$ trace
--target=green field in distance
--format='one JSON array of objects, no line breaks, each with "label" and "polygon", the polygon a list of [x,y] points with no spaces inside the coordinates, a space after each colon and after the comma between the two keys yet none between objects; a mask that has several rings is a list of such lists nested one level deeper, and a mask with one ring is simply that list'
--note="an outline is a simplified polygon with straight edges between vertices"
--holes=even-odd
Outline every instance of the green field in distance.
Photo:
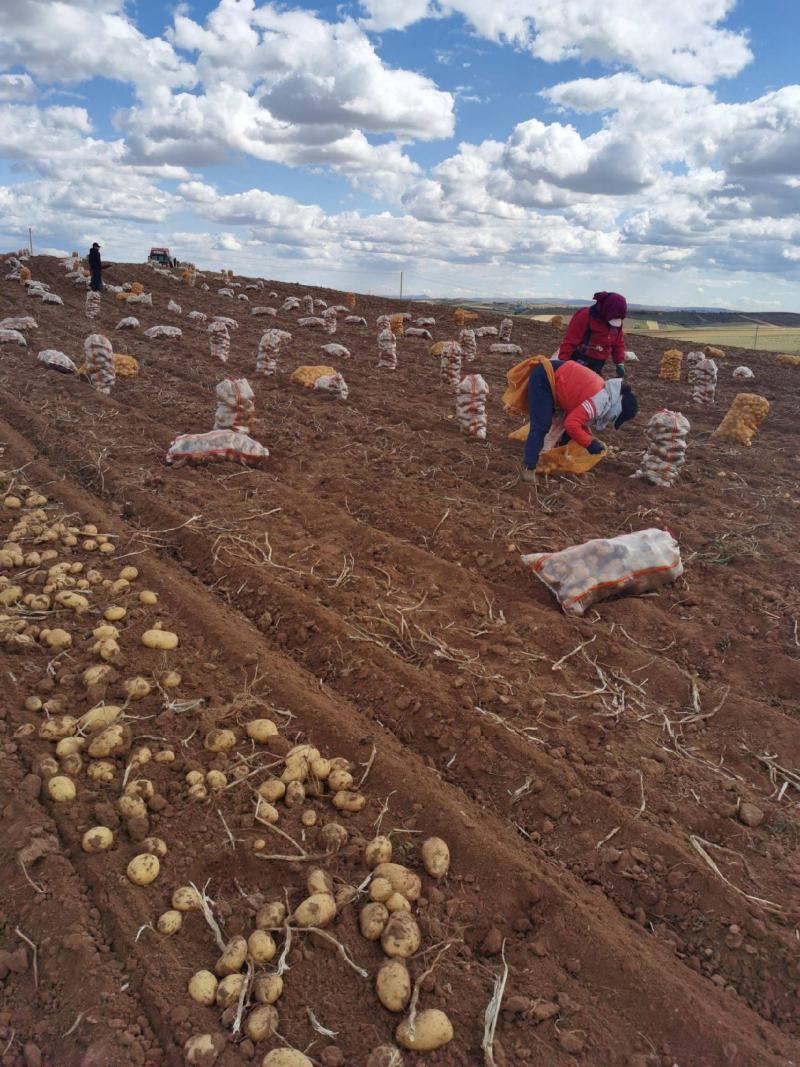
[{"label": "green field in distance", "polygon": [[700,348],[707,344],[721,347],[732,346],[759,351],[770,351],[794,354],[800,353],[800,329],[754,324],[707,326],[689,327],[669,324],[659,325],[657,329],[648,329],[645,320],[632,319],[625,323],[627,334],[641,334],[664,340],[682,341]]}]

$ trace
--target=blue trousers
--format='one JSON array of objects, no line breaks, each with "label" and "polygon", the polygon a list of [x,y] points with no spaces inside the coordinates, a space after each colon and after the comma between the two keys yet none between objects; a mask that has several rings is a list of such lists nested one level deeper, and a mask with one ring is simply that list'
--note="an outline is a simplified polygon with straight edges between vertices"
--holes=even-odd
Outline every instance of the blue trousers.
[{"label": "blue trousers", "polygon": [[602,377],[604,368],[606,364],[606,360],[594,359],[587,356],[581,355],[572,357],[573,361],[577,362],[587,367]]},{"label": "blue trousers", "polygon": [[555,404],[545,368],[541,365],[536,365],[530,375],[528,389],[528,398],[530,425],[529,434],[524,446],[523,465],[529,469],[535,469],[546,436],[551,426],[555,412]]}]

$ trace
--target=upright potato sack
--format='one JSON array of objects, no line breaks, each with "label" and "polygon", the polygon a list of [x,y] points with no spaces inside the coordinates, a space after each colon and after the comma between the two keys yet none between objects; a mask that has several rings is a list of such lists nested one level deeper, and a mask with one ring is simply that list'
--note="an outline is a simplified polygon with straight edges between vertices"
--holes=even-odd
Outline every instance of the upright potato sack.
[{"label": "upright potato sack", "polygon": [[92,320],[99,314],[101,306],[101,294],[93,290],[88,290],[86,294],[85,307],[85,315],[87,319]]},{"label": "upright potato sack", "polygon": [[665,408],[651,416],[645,431],[645,436],[649,442],[648,447],[643,455],[640,467],[633,476],[662,487],[670,487],[677,479],[684,462],[688,443],[687,439],[690,428],[689,420],[680,413]]},{"label": "upright potato sack", "polygon": [[490,391],[487,383],[480,374],[471,374],[464,377],[458,387],[456,402],[456,416],[462,432],[469,436],[482,440],[486,439],[487,420],[486,415],[486,401]]},{"label": "upright potato sack", "polygon": [[404,337],[404,318],[403,313],[396,313],[390,316],[390,327],[395,336]]},{"label": "upright potato sack", "polygon": [[712,360],[704,356],[694,366],[690,373],[689,378],[692,383],[692,401],[697,404],[714,404],[718,373],[717,364]]},{"label": "upright potato sack", "polygon": [[111,343],[105,336],[97,334],[91,334],[84,340],[84,354],[87,377],[92,387],[102,393],[109,395],[116,378],[116,371]]},{"label": "upright potato sack", "polygon": [[255,409],[253,391],[246,379],[237,379],[227,378],[216,386],[217,405],[215,413],[214,430],[228,429],[249,435]]},{"label": "upright potato sack", "polygon": [[291,333],[276,328],[266,331],[261,337],[258,347],[256,366],[257,372],[268,376],[277,373],[277,363],[283,343],[291,341],[292,337]]},{"label": "upright potato sack", "polygon": [[336,332],[337,324],[337,315],[336,308],[332,306],[324,310],[321,316],[324,326],[325,332],[332,337]]},{"label": "upright potato sack", "polygon": [[749,447],[760,424],[769,412],[770,406],[768,400],[760,395],[748,393],[743,393],[736,396],[731,407],[717,429],[712,433],[711,437],[732,441]]},{"label": "upright potato sack", "polygon": [[214,320],[208,325],[209,343],[209,349],[211,357],[217,359],[221,362],[227,362],[230,348],[230,336],[226,324],[222,322]]},{"label": "upright potato sack", "polygon": [[506,317],[501,320],[499,331],[499,338],[502,343],[510,343],[513,324],[513,319]]},{"label": "upright potato sack", "polygon": [[454,389],[458,388],[461,378],[462,352],[460,344],[455,341],[446,341],[441,344],[440,355],[440,379],[443,384],[448,385]]},{"label": "upright potato sack", "polygon": [[684,572],[677,541],[666,531],[652,528],[609,539],[597,539],[554,553],[535,553],[522,556],[522,561],[554,594],[565,613],[580,616],[594,603],[621,593],[641,593],[650,591],[672,582]]},{"label": "upright potato sack", "polygon": [[377,340],[379,357],[377,366],[393,370],[397,368],[396,338],[390,327],[387,326],[380,330]]},{"label": "upright potato sack", "polygon": [[460,331],[458,341],[461,347],[464,358],[466,362],[471,362],[475,359],[477,352],[476,338],[474,329],[469,328],[465,328]]},{"label": "upright potato sack", "polygon": [[683,354],[681,350],[671,349],[664,352],[661,362],[659,372],[659,377],[663,380],[680,381]]}]

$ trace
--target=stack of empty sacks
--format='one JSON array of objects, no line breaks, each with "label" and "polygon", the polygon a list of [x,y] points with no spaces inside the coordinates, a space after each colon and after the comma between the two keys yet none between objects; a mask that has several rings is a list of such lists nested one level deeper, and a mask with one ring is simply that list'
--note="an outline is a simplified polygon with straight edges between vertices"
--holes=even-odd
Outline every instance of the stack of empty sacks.
[{"label": "stack of empty sacks", "polygon": [[480,374],[470,374],[465,376],[458,386],[456,397],[456,417],[462,432],[469,436],[475,437],[485,441],[487,428],[486,407],[486,401],[489,394],[489,386]]},{"label": "stack of empty sacks", "polygon": [[261,336],[258,347],[256,366],[256,372],[268,376],[276,373],[278,358],[283,344],[291,341],[292,337],[291,333],[278,329],[270,329]]},{"label": "stack of empty sacks", "polygon": [[643,456],[640,467],[632,477],[640,478],[662,487],[670,487],[677,479],[684,462],[688,443],[689,421],[681,413],[663,409],[652,416],[645,430],[645,436],[648,441],[648,447]]},{"label": "stack of empty sacks", "polygon": [[[687,355],[687,380],[691,387],[691,396],[694,403],[704,405],[714,404],[718,373],[717,363],[702,353],[693,352]],[[695,359],[690,357],[700,357]]]},{"label": "stack of empty sacks", "polygon": [[213,431],[201,434],[185,434],[177,436],[170,444],[165,460],[169,466],[196,465],[227,461],[250,467],[264,466],[269,456],[268,449],[251,437],[250,433],[255,411],[255,398],[251,387],[246,379],[227,378],[216,386],[216,404]]}]

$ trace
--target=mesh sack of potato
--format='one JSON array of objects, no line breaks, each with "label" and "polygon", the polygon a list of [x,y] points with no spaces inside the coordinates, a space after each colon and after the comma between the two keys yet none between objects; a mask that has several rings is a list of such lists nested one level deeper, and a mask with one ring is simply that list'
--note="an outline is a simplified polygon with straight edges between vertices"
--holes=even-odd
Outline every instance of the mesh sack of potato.
[{"label": "mesh sack of potato", "polygon": [[634,351],[626,350],[625,353],[625,363],[635,363],[639,362],[639,358]]},{"label": "mesh sack of potato", "polygon": [[664,352],[660,365],[659,372],[659,378],[663,380],[676,381],[680,381],[683,354],[681,350],[671,349]]},{"label": "mesh sack of potato", "polygon": [[484,378],[479,374],[470,374],[465,376],[458,386],[456,397],[456,417],[461,430],[465,434],[485,441],[487,429],[486,402],[490,392],[489,387]]},{"label": "mesh sack of potato", "polygon": [[60,306],[63,305],[63,299],[55,293],[47,292],[43,293],[41,298],[43,304],[56,305]]},{"label": "mesh sack of potato", "polygon": [[690,386],[696,382],[696,369],[700,362],[706,358],[703,352],[697,351],[693,351],[688,353],[686,357],[687,375],[687,381]]},{"label": "mesh sack of potato", "polygon": [[501,343],[494,343],[489,346],[489,353],[493,354],[510,355],[519,355],[523,352],[521,346],[511,343],[499,342]]},{"label": "mesh sack of potato", "polygon": [[227,287],[222,287],[217,290],[217,295],[233,298],[234,294],[233,290]]},{"label": "mesh sack of potato", "polygon": [[645,431],[648,447],[642,457],[639,468],[632,476],[662,487],[668,487],[674,484],[678,477],[685,460],[690,426],[689,420],[680,413],[666,409],[662,409],[654,414],[649,421]]},{"label": "mesh sack of potato", "polygon": [[336,359],[345,358],[350,358],[350,351],[343,345],[336,343],[329,343],[321,346],[321,349],[328,357]]},{"label": "mesh sack of potato", "polygon": [[463,357],[466,362],[471,362],[475,359],[477,352],[476,338],[474,329],[470,328],[465,328],[460,331],[458,341],[462,349]]},{"label": "mesh sack of potato", "polygon": [[594,603],[619,594],[640,594],[651,591],[674,581],[684,572],[678,544],[669,532],[656,527],[607,539],[597,539],[556,552],[535,553],[522,556],[522,561],[554,594],[565,613],[580,616]]},{"label": "mesh sack of potato", "polygon": [[401,313],[396,313],[390,316],[390,327],[395,335],[402,337],[404,334],[404,315]]},{"label": "mesh sack of potato", "polygon": [[113,357],[116,375],[119,378],[131,378],[137,376],[139,372],[139,363],[135,358],[127,354],[119,354],[115,353]]},{"label": "mesh sack of potato", "polygon": [[325,329],[325,322],[321,317],[315,316],[305,316],[298,318],[296,325],[307,328],[316,328]]},{"label": "mesh sack of potato", "polygon": [[349,393],[349,389],[341,373],[337,372],[331,375],[321,375],[314,381],[313,389],[333,394],[342,400],[347,400]]},{"label": "mesh sack of potato", "polygon": [[84,344],[85,373],[92,387],[101,393],[109,394],[114,384],[116,376],[116,370],[111,342],[104,335],[92,334],[86,337]]},{"label": "mesh sack of potato", "polygon": [[268,306],[259,306],[251,307],[251,316],[262,316],[267,315],[272,317],[276,316],[277,312],[275,308]]},{"label": "mesh sack of potato", "polygon": [[354,315],[350,315],[345,317],[345,323],[351,325],[357,325],[366,327],[368,324],[366,318],[359,316]]},{"label": "mesh sack of potato", "polygon": [[279,310],[282,313],[294,310],[301,306],[298,298],[294,297],[287,297],[284,301]]},{"label": "mesh sack of potato", "polygon": [[760,424],[769,412],[770,405],[767,399],[757,394],[743,393],[736,396],[729,410],[716,430],[712,433],[711,437],[735,442],[747,446],[751,446],[753,438]]},{"label": "mesh sack of potato", "polygon": [[704,355],[708,358],[718,360],[726,359],[725,351],[717,347],[706,345],[703,350]]},{"label": "mesh sack of potato", "polygon": [[718,370],[716,362],[704,356],[701,360],[697,362],[692,371],[693,383],[692,381],[691,397],[694,403],[704,405],[710,405],[714,403],[718,376]]},{"label": "mesh sack of potato", "polygon": [[396,339],[394,334],[390,327],[385,327],[379,333],[377,338],[378,354],[378,368],[382,367],[393,370],[396,369],[397,363]]},{"label": "mesh sack of potato", "polygon": [[440,380],[443,384],[448,385],[454,389],[458,387],[461,379],[462,351],[460,344],[453,340],[443,342],[440,353]]},{"label": "mesh sack of potato", "polygon": [[136,304],[152,307],[152,293],[142,293],[136,294],[132,293],[128,298],[127,305]]},{"label": "mesh sack of potato", "polygon": [[513,319],[506,317],[501,320],[499,331],[499,337],[502,342],[506,343],[510,342],[513,324]]},{"label": "mesh sack of potato", "polygon": [[190,273],[188,270],[184,270],[181,275],[182,284],[188,287],[190,279]]},{"label": "mesh sack of potato", "polygon": [[231,317],[227,316],[217,315],[213,317],[212,322],[219,322],[225,325],[228,330],[237,330],[239,327],[238,321]]},{"label": "mesh sack of potato", "polygon": [[216,385],[217,404],[215,412],[214,430],[228,429],[249,435],[255,411],[254,394],[247,380],[227,378]]},{"label": "mesh sack of potato", "polygon": [[439,341],[433,343],[428,350],[428,354],[434,358],[438,358],[441,356],[443,348],[446,343],[445,341]]},{"label": "mesh sack of potato", "polygon": [[356,305],[356,296],[352,293],[347,293],[344,298],[344,302],[350,310],[354,309]]},{"label": "mesh sack of potato", "polygon": [[86,318],[91,320],[97,317],[100,311],[101,305],[101,294],[93,290],[88,290],[86,294],[85,303],[85,314]]},{"label": "mesh sack of potato", "polygon": [[795,367],[800,366],[800,355],[786,354],[781,354],[776,357],[776,362],[782,365],[792,366]]},{"label": "mesh sack of potato", "polygon": [[551,317],[550,322],[551,327],[558,329],[562,329],[564,325],[564,321],[563,316],[559,315],[555,315]]},{"label": "mesh sack of potato", "polygon": [[38,325],[35,319],[31,316],[10,316],[0,320],[0,329],[9,329],[16,330],[21,332],[38,329]]},{"label": "mesh sack of potato", "polygon": [[314,315],[314,297],[310,294],[303,295],[302,302],[303,308],[306,314],[310,316]]},{"label": "mesh sack of potato", "polygon": [[337,323],[337,313],[335,307],[329,307],[323,312],[321,317],[322,319],[324,328],[326,333],[331,336],[336,333]]},{"label": "mesh sack of potato", "polygon": [[256,371],[267,376],[277,373],[278,359],[282,345],[291,341],[292,337],[291,333],[275,328],[267,331],[261,336],[257,350]]},{"label": "mesh sack of potato", "polygon": [[39,362],[49,369],[53,369],[62,373],[76,373],[77,369],[73,361],[64,353],[58,350],[47,349],[39,352],[37,358]]},{"label": "mesh sack of potato", "polygon": [[182,338],[182,331],[179,327],[158,324],[151,327],[143,331],[143,336],[152,339],[166,338],[170,339]]},{"label": "mesh sack of potato", "polygon": [[138,319],[133,316],[127,316],[120,320],[116,325],[115,330],[138,329],[140,324]]},{"label": "mesh sack of potato", "polygon": [[193,322],[199,324],[207,322],[207,315],[201,311],[193,310],[188,313],[187,318]]},{"label": "mesh sack of potato", "polygon": [[453,313],[453,317],[456,327],[461,328],[463,327],[466,321],[466,311],[460,308],[456,308]]},{"label": "mesh sack of potato", "polygon": [[476,337],[481,338],[485,336],[498,336],[498,331],[497,327],[491,326],[482,326],[475,329]]},{"label": "mesh sack of potato", "polygon": [[178,314],[182,314],[182,307],[175,300],[170,299],[167,306],[167,310],[173,313]]},{"label": "mesh sack of potato", "polygon": [[337,373],[334,367],[326,365],[302,365],[294,370],[290,376],[290,382],[309,388],[314,388],[317,379],[323,376],[332,376]]},{"label": "mesh sack of potato", "polygon": [[246,434],[228,430],[214,430],[203,434],[187,434],[176,437],[170,445],[164,460],[169,466],[198,465],[219,462],[232,462],[249,467],[259,467],[264,465],[269,456],[268,449]]},{"label": "mesh sack of potato", "polygon": [[209,352],[211,357],[223,363],[227,362],[230,349],[230,338],[228,329],[226,324],[220,321],[214,320],[208,325],[207,331],[209,338]]},{"label": "mesh sack of potato", "polygon": [[410,338],[421,338],[430,341],[432,340],[432,335],[428,329],[413,326],[411,327],[405,327],[404,332],[405,337]]},{"label": "mesh sack of potato", "polygon": [[738,381],[745,380],[752,380],[755,376],[751,368],[744,365],[742,365],[735,368],[732,374],[733,379]]},{"label": "mesh sack of potato", "polygon": [[4,328],[0,330],[0,344],[15,344],[21,347],[27,347],[27,341],[25,337],[19,330]]},{"label": "mesh sack of potato", "polygon": [[[593,469],[607,454],[607,449],[595,455],[571,439],[566,445],[555,447],[541,451],[535,472],[543,474],[563,474],[582,475]],[[527,436],[527,427],[525,437]]]},{"label": "mesh sack of potato", "polygon": [[25,282],[30,280],[32,276],[29,268],[24,266],[20,268],[19,274],[19,278],[20,282],[24,284]]},{"label": "mesh sack of potato", "polygon": [[139,295],[143,294],[144,290],[143,284],[135,280],[131,285],[131,293],[134,295]]}]

